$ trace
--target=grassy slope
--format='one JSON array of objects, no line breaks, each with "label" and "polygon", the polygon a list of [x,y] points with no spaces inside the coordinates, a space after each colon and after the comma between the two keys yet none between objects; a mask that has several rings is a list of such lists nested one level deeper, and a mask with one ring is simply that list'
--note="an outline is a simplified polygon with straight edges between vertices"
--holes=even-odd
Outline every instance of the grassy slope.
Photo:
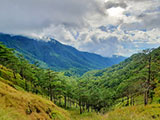
[{"label": "grassy slope", "polygon": [[94,112],[88,112],[90,113],[86,112],[80,115],[79,112],[79,110],[75,109],[72,110],[69,110],[69,114],[70,113],[72,117],[71,120],[103,120],[103,115],[102,114],[98,114]]},{"label": "grassy slope", "polygon": [[47,119],[47,120],[55,118],[56,119],[60,119],[65,120],[69,119],[69,114],[64,110],[58,107],[51,102],[39,96],[29,93],[23,91],[19,91],[8,85],[2,82],[0,82],[0,110],[1,116],[0,114],[0,119],[4,119],[4,120],[8,119],[15,120],[30,119],[34,120],[41,119]]},{"label": "grassy slope", "polygon": [[127,101],[121,102],[114,107],[114,110],[108,113],[103,116],[103,120],[160,120],[160,103],[159,105],[160,99],[160,85],[158,82],[157,85],[155,89],[154,88],[155,93],[153,101],[149,105],[145,106],[142,104],[144,104],[143,101],[143,97],[145,96],[141,95],[136,97],[135,100],[135,106],[123,107],[125,106]]},{"label": "grassy slope", "polygon": [[[123,107],[126,105],[126,101],[125,101],[122,103],[118,103],[117,106],[114,107],[115,110],[111,112],[107,113],[103,119],[110,120],[150,120],[155,119],[160,120],[160,113],[159,115],[160,108],[160,104],[159,106],[160,100],[160,72],[158,72],[160,67],[160,48],[153,50],[152,55],[153,62],[152,63],[152,71],[156,71],[157,73],[156,77],[155,78],[156,88],[154,89],[155,95],[154,93],[154,98],[151,104],[144,107],[143,102],[143,100],[144,96],[142,95],[136,97],[135,100],[135,106],[129,107]],[[134,80],[134,76],[135,78],[142,75],[138,73],[142,72],[143,74],[143,69],[147,68],[146,66],[144,67],[141,61],[141,59],[140,54],[136,54],[117,65],[115,65],[109,68],[102,70],[91,71],[85,74],[84,76],[88,76],[92,78],[101,77],[101,79],[104,79],[104,82],[106,86],[111,86],[113,89],[113,86],[116,90],[118,86],[122,83],[130,80],[130,81]],[[136,79],[138,80],[134,82],[136,83],[136,82],[141,79]],[[118,90],[117,94],[119,92]]]},{"label": "grassy slope", "polygon": [[115,110],[112,111],[108,113],[103,116],[103,120],[160,120],[160,103],[159,105],[160,101],[160,82],[159,84],[157,80],[157,85],[155,89],[154,90],[155,93],[154,98],[151,105],[151,102],[150,104],[146,106],[142,105],[144,104],[143,101],[143,95],[137,96],[135,99],[135,106],[123,107],[125,106],[127,101],[121,102],[114,107]]},{"label": "grassy slope", "polygon": [[24,87],[24,82],[19,74],[16,75],[16,77],[18,78],[14,79],[12,70],[8,69],[5,67],[0,65],[0,120],[51,120],[49,119],[58,120],[102,120],[101,115],[97,115],[96,113],[85,113],[81,115],[80,115],[78,110],[71,110],[67,111],[63,109],[58,107],[47,99],[41,97],[41,96],[26,92],[22,87]]},{"label": "grassy slope", "polygon": [[109,113],[105,115],[103,119],[106,120],[160,120],[160,105],[158,104],[151,104],[153,105],[143,106],[143,105],[128,107],[124,107],[119,109],[113,110],[115,111],[109,112]]},{"label": "grassy slope", "polygon": [[0,120],[44,120],[56,119],[57,120],[70,120],[70,114],[66,111],[58,107],[54,104],[48,100],[40,96],[29,93],[24,91],[23,88],[19,87],[24,85],[24,81],[22,80],[21,79],[20,75],[17,74],[17,79],[15,79],[14,80],[12,71],[2,66],[0,66]]},{"label": "grassy slope", "polygon": [[[110,112],[105,115],[98,114],[94,113],[85,113],[81,115],[80,115],[78,110],[71,110],[67,111],[62,109],[58,107],[54,104],[46,99],[41,97],[42,96],[35,95],[24,91],[23,88],[19,87],[24,85],[24,81],[20,79],[22,78],[17,73],[17,77],[16,81],[13,77],[13,75],[12,71],[2,66],[0,66],[0,120],[36,120],[40,119],[41,120],[45,119],[47,120],[51,119],[62,120],[110,120],[151,120],[153,119],[158,120],[160,119],[160,115],[159,113],[160,109],[160,105],[155,102],[152,104],[145,107],[142,105],[138,105],[130,107],[122,107],[123,105],[116,106],[115,110]],[[157,87],[155,90],[156,101],[159,101],[156,99],[160,97],[159,89],[160,89],[159,83]],[[139,98],[136,98],[141,100],[142,102],[143,97]]]},{"label": "grassy slope", "polygon": [[128,107],[117,108],[114,110],[105,114],[106,115],[101,114],[91,113],[85,113],[81,115],[80,115],[78,111],[76,110],[68,111],[71,113],[72,119],[73,120],[160,120],[160,104],[153,104],[145,106],[141,105],[137,105]]}]

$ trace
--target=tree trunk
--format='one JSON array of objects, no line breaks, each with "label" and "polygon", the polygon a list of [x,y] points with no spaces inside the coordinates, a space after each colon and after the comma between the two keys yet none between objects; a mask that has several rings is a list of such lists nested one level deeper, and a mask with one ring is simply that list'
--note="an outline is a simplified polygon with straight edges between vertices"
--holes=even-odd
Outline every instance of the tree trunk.
[{"label": "tree trunk", "polygon": [[87,110],[89,113],[89,105],[87,103],[86,108],[87,106]]},{"label": "tree trunk", "polygon": [[124,100],[122,97],[122,102],[123,104]]},{"label": "tree trunk", "polygon": [[93,112],[93,106],[91,106],[91,112]]},{"label": "tree trunk", "polygon": [[72,103],[70,98],[70,109],[72,107]]},{"label": "tree trunk", "polygon": [[66,96],[64,96],[65,108],[67,107],[67,100]]},{"label": "tree trunk", "polygon": [[68,98],[68,107],[70,102],[69,100],[69,96]]},{"label": "tree trunk", "polygon": [[85,111],[85,104],[83,104],[83,111]]},{"label": "tree trunk", "polygon": [[144,96],[144,105],[146,106],[148,103],[148,98],[147,91],[145,91]]},{"label": "tree trunk", "polygon": [[133,104],[133,96],[131,94],[130,101],[130,106],[134,105]]},{"label": "tree trunk", "polygon": [[129,106],[129,96],[127,96],[127,102],[126,106]]},{"label": "tree trunk", "polygon": [[25,78],[25,88],[27,92],[28,90],[27,80]]},{"label": "tree trunk", "polygon": [[82,113],[81,101],[79,100],[80,112],[81,115]]},{"label": "tree trunk", "polygon": [[51,85],[50,84],[49,91],[50,97],[50,101],[54,100],[53,99],[53,97]]},{"label": "tree trunk", "polygon": [[132,106],[134,106],[134,96],[133,95],[131,100],[132,102]]},{"label": "tree trunk", "polygon": [[54,100],[55,105],[57,102],[55,95],[53,98]]},{"label": "tree trunk", "polygon": [[50,92],[50,101],[52,101],[53,100],[52,89]]},{"label": "tree trunk", "polygon": [[59,105],[61,105],[61,98],[59,98]]},{"label": "tree trunk", "polygon": [[16,74],[13,70],[13,74],[15,80],[16,78]]},{"label": "tree trunk", "polygon": [[151,99],[150,103],[152,104],[153,100],[153,94],[152,92],[150,97]]},{"label": "tree trunk", "polygon": [[53,96],[52,89],[51,85],[49,85],[49,89],[50,101],[53,101]]},{"label": "tree trunk", "polygon": [[76,104],[76,109],[78,107],[77,104],[78,103],[74,103]]},{"label": "tree trunk", "polygon": [[37,86],[36,88],[35,86],[36,90],[35,93],[38,94]]}]

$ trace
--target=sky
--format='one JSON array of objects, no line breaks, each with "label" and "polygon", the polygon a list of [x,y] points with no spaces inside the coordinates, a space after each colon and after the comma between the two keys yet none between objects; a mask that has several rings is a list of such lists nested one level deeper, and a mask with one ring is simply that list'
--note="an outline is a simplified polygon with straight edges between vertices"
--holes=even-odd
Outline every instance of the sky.
[{"label": "sky", "polygon": [[113,55],[119,55],[127,57],[135,53],[139,52],[143,49],[151,48],[160,46],[160,0],[0,0],[0,32],[6,33],[13,34],[23,35],[40,39],[47,41],[50,40],[47,38],[53,38],[64,44],[70,45],[80,50],[99,54],[106,57],[110,57]]}]

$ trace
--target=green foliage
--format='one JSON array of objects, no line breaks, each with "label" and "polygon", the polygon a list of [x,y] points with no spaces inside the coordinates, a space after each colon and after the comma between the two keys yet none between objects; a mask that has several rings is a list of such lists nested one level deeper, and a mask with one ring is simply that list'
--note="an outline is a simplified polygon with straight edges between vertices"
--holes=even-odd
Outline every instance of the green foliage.
[{"label": "green foliage", "polygon": [[56,40],[52,39],[50,41],[46,42],[25,37],[21,36],[15,36],[1,33],[0,36],[0,41],[8,47],[13,48],[20,53],[28,60],[33,64],[37,60],[43,68],[49,68],[53,70],[60,71],[65,71],[67,75],[71,76],[72,75],[81,75],[86,72],[90,70],[96,69],[100,69],[116,64],[125,59],[124,57],[118,56],[114,56],[111,58],[106,58],[99,55],[94,54],[85,52],[78,51],[78,50],[70,46],[62,44]]},{"label": "green foliage", "polygon": [[[159,102],[160,92],[159,93],[160,86],[159,82],[160,76],[160,48],[154,50],[149,52],[145,51],[141,53],[135,54],[129,58],[119,64],[113,66],[102,70],[98,70],[90,71],[80,77],[75,77],[76,72],[71,69],[69,71],[57,72],[49,69],[45,69],[39,68],[39,62],[35,62],[35,64],[30,64],[22,55],[16,54],[15,57],[13,50],[9,49],[2,45],[0,45],[1,56],[0,63],[8,68],[7,74],[5,68],[0,69],[1,77],[2,82],[4,79],[9,81],[8,84],[10,84],[19,90],[21,88],[36,94],[40,94],[48,98],[55,103],[66,108],[78,106],[80,110],[80,113],[85,113],[85,111],[105,112],[111,108],[116,105],[125,106],[134,105],[138,103],[143,104],[143,95],[146,93],[150,103],[155,101]],[[140,98],[141,102],[135,102]],[[52,114],[53,118],[56,112]],[[74,77],[71,76],[74,75]]]},{"label": "green foliage", "polygon": [[[102,70],[97,70],[88,72],[84,74],[81,78],[84,84],[82,95],[86,96],[88,92],[89,94],[90,95],[85,98],[91,99],[90,104],[91,102],[95,108],[95,104],[99,107],[110,107],[118,102],[117,100],[124,97],[128,97],[128,103],[126,100],[126,105],[132,104],[136,103],[134,99],[139,95],[143,96],[144,92],[149,89],[149,93],[148,96],[151,103],[153,100],[153,97],[157,94],[153,91],[156,87],[157,83],[156,81],[160,79],[160,72],[159,74],[160,68],[160,53],[160,48],[153,50],[149,51],[147,50],[141,53],[135,54],[129,58],[117,65],[115,65],[106,69]],[[150,69],[151,67],[150,74],[150,80],[148,84],[148,80],[149,72],[148,74],[149,68],[149,60],[151,57],[150,65],[151,63]],[[91,83],[91,87],[87,87],[90,85]],[[87,101],[84,98],[83,101]]]}]

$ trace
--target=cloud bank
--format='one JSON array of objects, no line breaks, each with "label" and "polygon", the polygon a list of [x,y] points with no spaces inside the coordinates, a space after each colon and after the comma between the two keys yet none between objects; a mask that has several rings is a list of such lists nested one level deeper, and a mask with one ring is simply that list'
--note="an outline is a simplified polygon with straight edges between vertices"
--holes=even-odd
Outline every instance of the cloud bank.
[{"label": "cloud bank", "polygon": [[97,53],[103,56],[107,56],[118,55],[128,56],[143,49],[148,48],[156,47],[160,46],[160,21],[160,0],[95,0],[62,0],[64,1],[56,0],[0,0],[0,32],[7,33],[16,34],[20,34],[38,38],[39,39],[44,39],[46,37],[51,37],[56,39],[65,44],[71,45],[75,47],[80,50],[85,51]]}]

